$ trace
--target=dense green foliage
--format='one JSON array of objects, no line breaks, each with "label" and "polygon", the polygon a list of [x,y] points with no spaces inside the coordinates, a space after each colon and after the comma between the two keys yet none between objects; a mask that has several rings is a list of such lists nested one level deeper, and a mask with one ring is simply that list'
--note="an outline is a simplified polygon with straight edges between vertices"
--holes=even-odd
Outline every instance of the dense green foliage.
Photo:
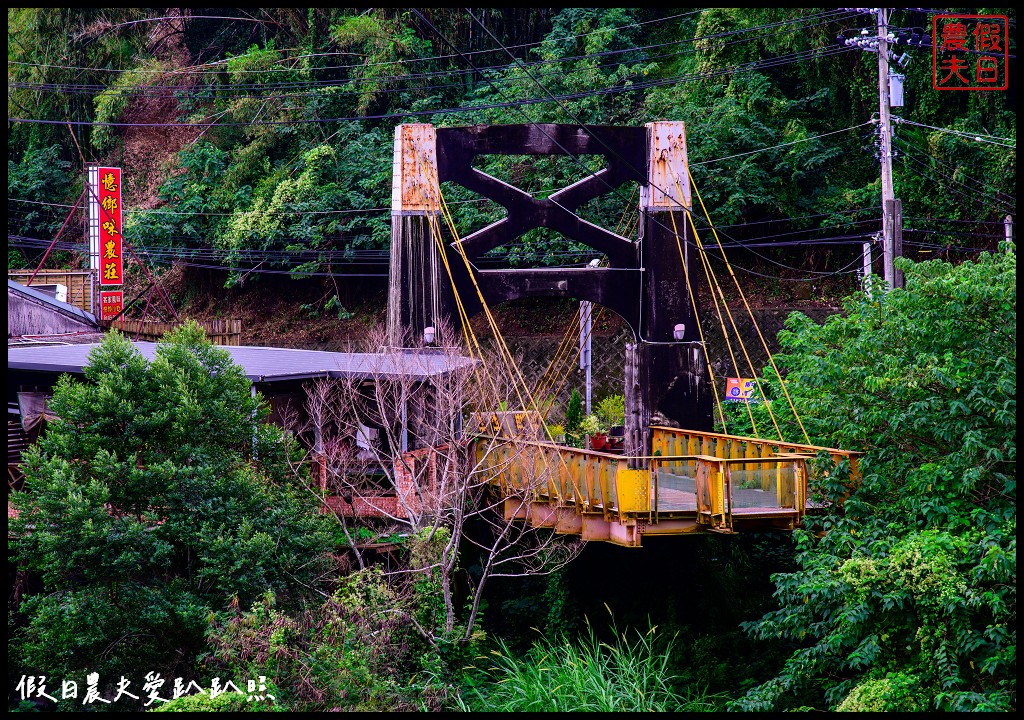
[{"label": "dense green foliage", "polygon": [[[749,627],[757,638],[790,640],[796,646],[782,673],[741,700],[737,707],[763,710],[805,703],[822,709],[895,710],[1009,710],[1016,706],[1016,477],[1016,257],[1012,249],[955,266],[945,262],[903,263],[908,286],[871,299],[861,294],[846,301],[844,313],[819,326],[798,313],[791,316],[780,338],[785,351],[777,360],[786,372],[786,387],[814,443],[864,451],[861,482],[847,498],[849,468],[837,467],[817,492],[835,509],[797,534],[799,570],[775,577],[780,608]],[[778,384],[765,380],[787,437],[800,437]],[[741,433],[744,416],[737,412],[731,431]],[[766,427],[764,405],[754,408]]]},{"label": "dense green foliage", "polygon": [[[881,189],[876,156],[878,99],[876,55],[843,46],[836,36],[875,25],[873,16],[818,8],[713,8],[680,12],[650,8],[477,9],[303,8],[193,10],[185,16],[146,21],[144,10],[9,9],[10,118],[106,123],[72,126],[77,145],[62,125],[12,123],[8,162],[19,166],[33,153],[59,145],[61,159],[73,163],[48,202],[70,202],[77,195],[82,159],[126,166],[126,238],[149,248],[173,248],[176,259],[225,267],[326,272],[358,259],[379,258],[388,246],[393,128],[400,122],[431,122],[438,126],[543,123],[634,125],[664,119],[685,121],[692,173],[716,225],[773,222],[776,231],[753,225],[728,232],[735,239],[802,231],[835,236],[876,231]],[[895,190],[914,235],[905,237],[908,254],[949,246],[994,247],[992,223],[1015,210],[1015,104],[1013,92],[935,92],[927,49],[911,49],[904,69],[907,104],[893,113],[916,124],[895,125]],[[595,157],[482,156],[475,161],[479,169],[543,197],[598,168]],[[555,232],[537,229],[493,252],[514,264],[557,264],[588,257],[589,249]],[[585,218],[633,237],[636,187],[624,186],[579,208]],[[461,236],[501,217],[501,208],[456,185],[443,188]],[[21,246],[37,250],[48,237],[47,226],[25,216],[27,193],[9,183],[9,233],[36,239]],[[167,167],[133,167],[138,142],[171,154]],[[892,16],[893,27],[931,26],[930,13],[899,9]],[[823,249],[814,254],[831,270],[852,260],[854,249]],[[170,132],[132,123],[199,123]],[[802,248],[772,256],[784,262],[807,257]],[[974,141],[978,135],[1003,139],[1000,145]]]},{"label": "dense green foliage", "polygon": [[[296,709],[408,710],[452,707],[452,683],[464,682],[473,709],[693,709],[677,686],[733,692],[735,710],[1015,710],[1015,254],[997,253],[957,265],[942,261],[905,264],[907,289],[848,298],[843,313],[821,326],[795,314],[782,335],[787,388],[812,442],[863,451],[860,483],[851,488],[847,466],[833,467],[815,495],[832,509],[796,533],[796,568],[774,557],[777,609],[746,626],[753,640],[740,638],[735,627],[764,596],[752,591],[734,612],[722,598],[748,589],[750,565],[721,551],[687,576],[702,609],[672,616],[686,642],[654,650],[647,635],[612,643],[539,643],[528,652],[502,650],[482,675],[457,675],[464,659],[449,647],[424,645],[438,625],[439,583],[425,572],[403,587],[365,571],[311,604],[328,542],[310,506],[290,484],[285,437],[269,426],[243,375],[190,329],[168,340],[149,363],[114,335],[94,357],[86,384],[63,380],[50,406],[60,417],[26,459],[26,493],[13,495],[15,560],[45,583],[11,618],[11,672],[115,677],[127,668],[198,677],[207,671],[268,678],[283,704]],[[383,260],[389,244],[393,130],[398,123],[639,125],[656,120],[684,120],[693,181],[724,240],[851,236],[857,244],[879,230],[877,55],[842,47],[835,36],[874,27],[874,16],[804,8],[649,8],[351,9],[345,8],[192,9],[180,16],[148,9],[9,8],[9,117],[47,122],[9,122],[9,266],[34,266],[81,193],[84,161],[125,167],[125,237],[156,261],[239,269],[219,277],[234,284],[248,271],[337,272],[348,263]],[[895,194],[902,199],[906,255],[996,247],[1005,214],[1016,214],[1015,93],[933,91],[930,52],[908,49],[905,108],[895,110]],[[478,156],[473,166],[542,198],[598,169],[595,157]],[[746,257],[777,282],[797,266],[851,274],[858,265],[855,243],[843,249],[756,250]],[[534,230],[494,252],[510,264],[560,264],[590,258],[589,249],[552,231]],[[558,580],[501,608],[506,622],[514,606],[558,637],[571,635],[574,601]],[[766,371],[767,401],[750,409],[731,406],[728,431],[769,435],[771,406],[790,441],[803,438],[773,372]],[[578,209],[582,217],[635,239],[636,188],[627,185]],[[459,186],[442,188],[461,236],[501,217],[502,209]],[[582,444],[582,397],[574,390],[564,427],[569,444]],[[239,699],[221,695],[220,704],[189,698],[172,710],[238,710]],[[930,28],[932,12],[897,9],[893,26]],[[73,220],[62,239],[81,243],[81,223]],[[760,682],[778,654],[788,659],[768,682]],[[56,254],[53,265],[78,262],[71,254]]]},{"label": "dense green foliage", "polygon": [[381,711],[438,709],[444,697],[444,686],[431,683],[434,677],[444,676],[442,657],[420,635],[404,611],[405,603],[389,586],[379,567],[351,573],[331,597],[296,614],[277,609],[273,596],[268,593],[247,609],[222,616],[210,629],[211,654],[207,665],[234,677],[265,678],[275,706],[295,711]]},{"label": "dense green foliage", "polygon": [[96,671],[107,683],[130,673],[161,672],[166,677],[196,678],[210,615],[234,603],[246,607],[270,590],[288,607],[297,607],[320,586],[327,568],[328,536],[308,495],[297,487],[286,457],[288,446],[280,428],[265,423],[269,408],[250,392],[251,384],[226,351],[209,344],[198,325],[188,324],[158,343],[155,359],[148,362],[128,340],[114,331],[90,356],[85,383],[63,376],[48,407],[57,416],[38,443],[24,454],[25,491],[12,494],[11,501],[19,516],[9,524],[15,563],[42,580],[43,590],[23,598],[12,648],[21,672],[68,678]]},{"label": "dense green foliage", "polygon": [[583,398],[579,391],[573,387],[567,405],[565,427],[566,440],[569,445],[575,447],[582,447],[583,438],[582,423],[584,415]]},{"label": "dense green foliage", "polygon": [[489,655],[478,658],[481,668],[473,666],[462,710],[482,712],[645,712],[707,711],[715,708],[710,698],[681,696],[674,688],[669,668],[673,642],[661,642],[654,626],[645,633],[617,635],[612,644],[601,642],[592,631],[581,640],[573,642],[545,639],[537,641],[525,656],[515,653],[502,641]]},{"label": "dense green foliage", "polygon": [[612,394],[601,399],[597,404],[595,408],[595,413],[600,419],[603,424],[608,427],[619,426],[624,425],[625,415],[625,399],[623,395],[619,394]]},{"label": "dense green foliage", "polygon": [[[9,207],[19,234],[31,237],[55,237],[68,217],[61,217],[47,211],[47,203],[66,199],[68,176],[71,163],[62,159],[59,145],[29,149],[18,162],[8,161],[8,196],[26,201]],[[12,238],[12,242],[8,244],[8,269],[20,269],[26,267],[25,255],[18,247],[18,238]],[[52,257],[54,266],[69,260],[66,253],[60,252]],[[69,222],[77,226],[74,218]],[[73,229],[69,235],[75,234]]]}]

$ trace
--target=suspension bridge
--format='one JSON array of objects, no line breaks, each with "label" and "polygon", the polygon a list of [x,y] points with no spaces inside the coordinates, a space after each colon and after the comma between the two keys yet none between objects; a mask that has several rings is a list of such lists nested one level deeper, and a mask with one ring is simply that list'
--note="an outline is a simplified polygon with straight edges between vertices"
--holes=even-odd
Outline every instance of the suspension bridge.
[{"label": "suspension bridge", "polygon": [[[640,127],[526,125],[437,128],[425,123],[396,127],[392,191],[392,238],[387,338],[391,347],[420,351],[440,327],[454,327],[484,372],[500,373],[515,384],[521,409],[508,414],[515,423],[484,420],[464,432],[475,469],[499,495],[506,519],[635,548],[645,536],[711,532],[726,533],[798,527],[807,513],[821,508],[808,496],[814,457],[822,453],[848,467],[851,483],[858,480],[858,453],[813,445],[784,386],[779,384],[803,442],[785,441],[778,416],[766,401],[769,428],[759,427],[748,405],[747,413],[757,438],[712,431],[716,414],[723,431],[727,426],[719,387],[725,379],[713,377],[705,337],[714,329],[701,327],[698,286],[706,281],[736,377],[758,377],[741,337],[729,338],[736,321],[709,260],[708,249],[716,245],[747,312],[755,320],[689,171],[684,124],[660,121]],[[633,342],[625,344],[624,451],[620,454],[575,448],[554,442],[544,431],[550,404],[537,399],[557,393],[575,357],[561,346],[539,388],[526,386],[491,311],[494,304],[528,297],[559,297],[590,301],[620,316],[632,332]],[[489,154],[567,157],[602,156],[605,167],[542,199],[476,168],[474,159]],[[554,231],[604,254],[598,267],[479,270],[473,261],[539,227]],[[436,461],[437,447],[409,448],[395,461],[398,501],[390,505],[393,514],[432,501],[431,473],[416,470]],[[461,238],[441,191],[444,183],[455,183],[504,207],[504,217]],[[634,217],[613,231],[580,217],[580,207],[629,183],[640,189]],[[501,360],[489,367],[470,320],[482,313],[495,340]],[[714,239],[702,238],[693,221],[695,195]],[[334,502],[343,509],[355,512],[357,502]],[[364,515],[379,502],[361,502]]]}]

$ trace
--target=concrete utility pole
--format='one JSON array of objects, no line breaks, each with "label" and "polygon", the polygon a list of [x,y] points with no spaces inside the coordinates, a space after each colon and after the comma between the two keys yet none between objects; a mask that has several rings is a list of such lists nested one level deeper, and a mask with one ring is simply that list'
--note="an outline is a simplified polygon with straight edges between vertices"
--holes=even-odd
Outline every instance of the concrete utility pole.
[{"label": "concrete utility pole", "polygon": [[890,103],[889,91],[888,28],[885,8],[877,8],[877,15],[880,119],[880,146],[882,182],[883,238],[883,278],[889,288],[902,287],[902,277],[897,278],[894,262],[896,254],[896,203],[894,196],[892,165]]},{"label": "concrete utility pole", "polygon": [[593,303],[589,301],[581,301],[579,310],[580,320],[580,334],[579,338],[580,352],[580,369],[585,370],[585,413],[589,415],[592,411],[592,313]]}]

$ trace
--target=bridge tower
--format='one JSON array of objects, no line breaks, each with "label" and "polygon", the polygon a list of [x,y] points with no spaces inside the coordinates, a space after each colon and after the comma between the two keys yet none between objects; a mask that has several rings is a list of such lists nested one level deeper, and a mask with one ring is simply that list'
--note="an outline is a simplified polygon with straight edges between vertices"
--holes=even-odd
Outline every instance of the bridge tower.
[{"label": "bridge tower", "polygon": [[[436,128],[428,124],[407,124],[396,127],[392,203],[392,239],[388,317],[388,341],[395,347],[421,346],[424,328],[445,324],[460,328],[455,292],[470,317],[483,309],[479,296],[489,305],[524,297],[549,296],[590,300],[620,315],[633,332],[634,342],[626,347],[626,453],[646,456],[650,451],[650,421],[670,421],[690,430],[712,429],[712,391],[697,327],[697,269],[692,227],[686,212],[691,203],[684,124],[680,122],[656,122],[640,127],[553,125],[521,125]],[[541,200],[472,166],[475,156],[488,154],[531,155],[604,155],[606,168]],[[607,267],[475,270],[472,260],[538,227],[551,228],[606,255]],[[433,220],[440,212],[439,185],[452,180],[506,208],[507,216],[456,241],[435,237]],[[629,181],[641,185],[639,238],[636,242],[582,219],[575,211],[587,202]]]}]

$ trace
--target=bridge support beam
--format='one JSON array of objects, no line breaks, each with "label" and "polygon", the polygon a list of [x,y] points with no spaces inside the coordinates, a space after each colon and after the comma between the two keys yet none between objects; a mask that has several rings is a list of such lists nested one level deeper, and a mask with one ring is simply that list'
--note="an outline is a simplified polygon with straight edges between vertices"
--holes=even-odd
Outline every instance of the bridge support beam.
[{"label": "bridge support beam", "polygon": [[643,453],[650,454],[649,425],[654,424],[674,424],[696,430],[712,430],[712,393],[697,323],[699,312],[696,253],[688,211],[692,204],[686,152],[685,128],[682,122],[657,122],[648,124],[648,182],[641,194],[640,256],[643,269],[641,302],[640,341],[636,349],[638,376],[632,385],[639,394],[635,401],[638,408],[636,420],[644,430]]},{"label": "bridge support beam", "polygon": [[[632,455],[649,455],[651,422],[704,431],[712,429],[712,392],[698,328],[697,259],[689,213],[691,202],[684,123],[680,122],[655,122],[641,128],[592,127],[585,129],[560,125],[457,128],[436,129],[428,124],[399,125],[395,133],[388,339],[393,347],[422,346],[424,328],[448,325],[458,332],[460,317],[455,300],[457,292],[468,317],[482,310],[482,303],[492,304],[532,296],[561,296],[597,302],[619,314],[635,333],[636,347],[627,351],[627,452]],[[562,189],[542,201],[473,167],[473,160],[478,154],[603,155],[609,165],[593,176]],[[475,271],[471,266],[473,259],[538,227],[547,227],[603,252],[609,259],[608,268]],[[454,181],[506,207],[508,216],[455,243],[437,242],[440,182]],[[581,219],[575,211],[588,201],[628,181],[640,182],[642,219],[637,243]]]},{"label": "bridge support beam", "polygon": [[440,211],[440,201],[436,193],[437,186],[436,132],[432,124],[404,124],[395,129],[392,193],[392,229],[387,326],[388,344],[395,348],[420,347],[424,344],[423,333],[426,327],[454,326],[455,307],[452,283],[447,274],[434,233]]}]

